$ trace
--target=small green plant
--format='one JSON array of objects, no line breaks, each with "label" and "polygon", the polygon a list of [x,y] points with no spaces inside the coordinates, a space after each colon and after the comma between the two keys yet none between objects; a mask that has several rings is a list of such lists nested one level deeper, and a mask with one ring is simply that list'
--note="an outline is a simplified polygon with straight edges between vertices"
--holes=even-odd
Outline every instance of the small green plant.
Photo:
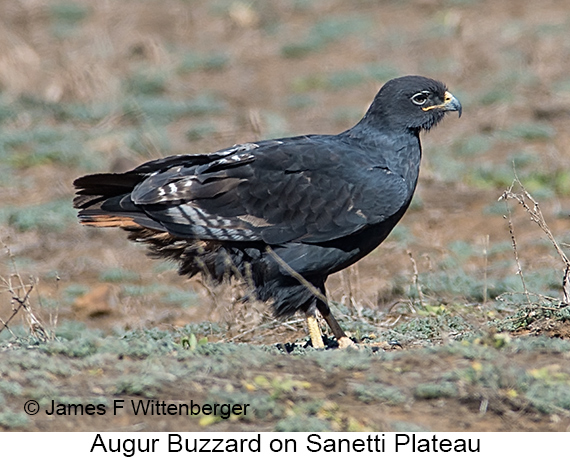
[{"label": "small green plant", "polygon": [[52,21],[52,33],[57,38],[63,39],[73,35],[78,30],[81,23],[89,14],[89,8],[84,5],[69,1],[68,1],[52,5],[49,9],[50,16]]},{"label": "small green plant", "polygon": [[184,55],[181,62],[178,67],[178,71],[181,73],[187,73],[197,71],[220,71],[226,68],[230,60],[229,56],[224,53],[214,53],[206,55],[188,52]]},{"label": "small green plant", "polygon": [[536,123],[518,123],[506,130],[499,132],[499,136],[509,139],[536,140],[547,140],[551,139],[556,135],[556,131],[551,124],[534,122]]},{"label": "small green plant", "polygon": [[368,18],[356,15],[347,17],[330,17],[317,22],[311,29],[305,39],[282,46],[281,51],[282,56],[286,58],[301,58],[311,53],[319,51],[327,45],[343,38],[349,35],[365,33],[372,25]]},{"label": "small green plant", "polygon": [[138,280],[140,276],[136,273],[132,271],[126,270],[122,268],[109,268],[101,273],[99,276],[99,280],[105,282],[110,282],[119,283]]},{"label": "small green plant", "polygon": [[118,379],[115,385],[115,393],[118,395],[126,395],[141,396],[147,398],[156,398],[160,391],[160,390],[164,383],[159,374],[152,375],[148,374],[141,375],[140,373],[135,375],[124,375]]},{"label": "small green plant", "polygon": [[435,383],[424,383],[417,385],[414,391],[414,397],[420,399],[452,398],[458,396],[458,391],[456,386],[452,383],[448,382],[439,382]]},{"label": "small green plant", "polygon": [[127,91],[134,95],[144,95],[148,96],[153,95],[162,95],[166,90],[166,75],[162,73],[150,72],[141,72],[133,74],[129,79],[125,80],[125,87]]},{"label": "small green plant", "polygon": [[29,423],[29,418],[22,412],[14,412],[8,409],[0,412],[0,426],[1,426],[7,429],[16,429],[26,427]]},{"label": "small green plant", "polygon": [[331,427],[328,422],[312,416],[306,416],[294,415],[281,420],[276,424],[274,430],[278,432],[304,432],[308,431],[315,432],[323,432],[332,431]]},{"label": "small green plant", "polygon": [[67,199],[63,200],[57,200],[41,204],[33,205],[17,208],[7,208],[0,210],[0,220],[13,227],[17,230],[23,232],[35,230],[41,230],[44,232],[61,232],[74,222],[76,217],[75,212]]},{"label": "small green plant", "polygon": [[352,387],[352,391],[358,400],[368,404],[380,402],[392,405],[402,404],[406,402],[406,398],[405,394],[401,392],[401,390],[396,387],[385,385],[379,383],[375,383],[371,385],[356,384]]},{"label": "small green plant", "polygon": [[87,17],[89,10],[86,6],[75,2],[68,1],[54,4],[50,7],[50,12],[54,20],[71,25],[75,25]]},{"label": "small green plant", "polygon": [[301,76],[293,80],[292,85],[293,90],[298,93],[304,93],[316,90],[326,90],[339,91],[362,84],[367,81],[372,80],[383,82],[397,75],[398,71],[392,67],[384,64],[368,64],[359,68],[339,71],[322,74],[313,74],[306,76]]},{"label": "small green plant", "polygon": [[149,120],[159,125],[167,124],[179,118],[187,116],[200,116],[216,114],[223,112],[227,107],[227,103],[215,95],[211,94],[202,94],[192,99],[184,100],[173,100],[163,96],[151,95],[145,94],[130,98],[124,103],[123,110],[125,116],[137,122],[142,123]]}]

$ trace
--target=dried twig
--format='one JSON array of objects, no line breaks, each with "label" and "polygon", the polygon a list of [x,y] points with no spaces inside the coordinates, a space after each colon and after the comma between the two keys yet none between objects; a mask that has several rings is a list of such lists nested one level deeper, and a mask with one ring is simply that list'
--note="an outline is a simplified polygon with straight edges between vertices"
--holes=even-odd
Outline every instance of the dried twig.
[{"label": "dried twig", "polygon": [[419,281],[419,273],[418,271],[416,262],[411,251],[409,250],[408,249],[407,253],[411,259],[413,271],[413,283],[417,291],[420,304],[423,308],[424,304],[424,297],[420,282]]},{"label": "dried twig", "polygon": [[[14,338],[16,336],[12,331],[8,325],[11,321],[18,313],[22,307],[24,307],[26,303],[33,288],[33,284],[26,293],[22,300],[13,293],[12,294],[12,300],[18,303],[18,306],[14,308],[12,314],[7,321],[0,319],[0,323],[2,324],[2,328],[0,328],[0,333],[5,329],[9,331]],[[6,280],[2,278],[2,281],[5,282]]]},{"label": "dried twig", "polygon": [[362,318],[362,306],[360,305],[360,301],[357,294],[360,289],[359,284],[360,284],[359,271],[357,267],[354,265],[345,269],[340,272],[341,286],[344,293],[343,301],[347,307],[355,312],[359,318]]},{"label": "dried twig", "polygon": [[[527,212],[530,216],[531,221],[535,222],[546,235],[554,247],[564,264],[565,268],[562,285],[563,287],[563,302],[570,305],[570,260],[558,243],[554,237],[544,218],[542,212],[538,203],[525,188],[515,173],[515,178],[509,188],[501,196],[499,200],[515,199]],[[509,211],[509,227],[514,247],[516,247],[510,216],[510,208],[507,204]],[[520,188],[523,193],[514,193],[512,189],[516,183]],[[517,264],[522,277],[522,273],[518,259],[518,255],[515,248],[515,255],[517,259]],[[525,285],[525,291],[528,299],[528,293]]]},{"label": "dried twig", "polygon": [[504,217],[508,222],[509,231],[511,238],[511,242],[514,254],[517,267],[517,273],[521,279],[523,287],[524,294],[529,304],[531,303],[523,272],[519,257],[515,234],[514,231],[514,227],[512,221],[512,216],[510,207],[507,203],[508,219],[505,215]]},{"label": "dried twig", "polygon": [[[12,320],[21,310],[25,311],[28,324],[30,328],[30,333],[37,338],[44,341],[53,337],[46,329],[38,317],[34,313],[30,304],[30,296],[35,287],[35,281],[31,278],[30,284],[25,284],[18,270],[9,247],[4,242],[0,240],[9,257],[13,273],[7,278],[1,277],[0,280],[3,284],[5,289],[10,293],[13,306],[13,311],[11,316],[5,321],[0,318],[0,333],[6,328],[14,337],[15,335],[10,328],[9,325]],[[16,279],[16,284],[13,283]]]},{"label": "dried twig", "polygon": [[490,238],[488,233],[484,239],[484,246],[483,250],[484,262],[484,280],[483,301],[483,305],[487,304],[488,296],[488,255]]},{"label": "dried twig", "polygon": [[285,322],[275,321],[260,325],[243,331],[238,334],[231,337],[220,340],[222,342],[232,342],[246,335],[265,328],[269,330],[272,330],[280,326],[284,326],[291,330],[298,330],[292,325],[298,323],[303,322],[303,319],[295,319]]}]

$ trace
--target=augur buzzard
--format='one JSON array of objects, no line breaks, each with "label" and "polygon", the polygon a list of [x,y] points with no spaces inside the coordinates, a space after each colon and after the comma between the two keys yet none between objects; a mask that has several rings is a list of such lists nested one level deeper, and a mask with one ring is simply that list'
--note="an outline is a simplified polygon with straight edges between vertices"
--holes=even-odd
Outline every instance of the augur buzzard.
[{"label": "augur buzzard", "polygon": [[350,342],[331,313],[326,301],[325,282],[328,276],[351,265],[369,253],[384,240],[408,208],[417,183],[421,156],[420,132],[434,127],[448,111],[461,111],[461,104],[441,82],[419,76],[406,76],[388,81],[380,90],[363,118],[353,127],[337,135],[308,135],[240,144],[209,154],[177,155],[145,163],[128,172],[89,175],[76,179],[77,195],[74,200],[82,224],[99,227],[120,227],[128,231],[130,240],[148,243],[154,256],[177,260],[180,275],[192,276],[199,273],[218,283],[232,276],[252,281],[258,299],[271,302],[276,317],[289,316],[300,310],[306,317],[313,347],[322,348],[324,343],[315,317],[318,310],[342,346]]}]

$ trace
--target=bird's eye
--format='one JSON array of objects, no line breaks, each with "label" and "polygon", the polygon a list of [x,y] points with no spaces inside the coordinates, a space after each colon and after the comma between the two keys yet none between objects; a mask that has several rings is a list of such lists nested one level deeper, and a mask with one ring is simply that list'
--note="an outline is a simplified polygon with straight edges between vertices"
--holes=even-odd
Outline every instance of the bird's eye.
[{"label": "bird's eye", "polygon": [[428,96],[425,92],[421,92],[414,95],[413,95],[411,99],[413,103],[420,106],[425,104],[428,100]]}]

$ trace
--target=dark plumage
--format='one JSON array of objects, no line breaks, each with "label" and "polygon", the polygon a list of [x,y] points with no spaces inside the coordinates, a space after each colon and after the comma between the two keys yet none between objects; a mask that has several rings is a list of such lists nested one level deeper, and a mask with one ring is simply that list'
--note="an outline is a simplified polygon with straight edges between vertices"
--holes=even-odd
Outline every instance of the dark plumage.
[{"label": "dark plumage", "polygon": [[[448,110],[461,112],[461,106],[441,82],[418,76],[407,76],[389,81],[382,87],[362,120],[352,128],[337,135],[312,135],[242,144],[210,154],[173,156],[148,162],[126,173],[88,175],[75,180],[77,195],[74,201],[81,223],[94,226],[117,226],[128,230],[130,239],[148,243],[154,255],[179,261],[179,274],[191,276],[201,273],[217,282],[232,276],[252,282],[259,300],[272,300],[275,316],[286,316],[302,310],[308,318],[313,345],[322,347],[322,340],[314,319],[317,308],[327,321],[337,339],[347,338],[333,317],[323,297],[315,293],[314,287],[324,295],[327,276],[352,264],[370,252],[384,240],[408,208],[417,182],[421,155],[419,133],[436,125]],[[298,274],[315,287],[300,283]]]}]

